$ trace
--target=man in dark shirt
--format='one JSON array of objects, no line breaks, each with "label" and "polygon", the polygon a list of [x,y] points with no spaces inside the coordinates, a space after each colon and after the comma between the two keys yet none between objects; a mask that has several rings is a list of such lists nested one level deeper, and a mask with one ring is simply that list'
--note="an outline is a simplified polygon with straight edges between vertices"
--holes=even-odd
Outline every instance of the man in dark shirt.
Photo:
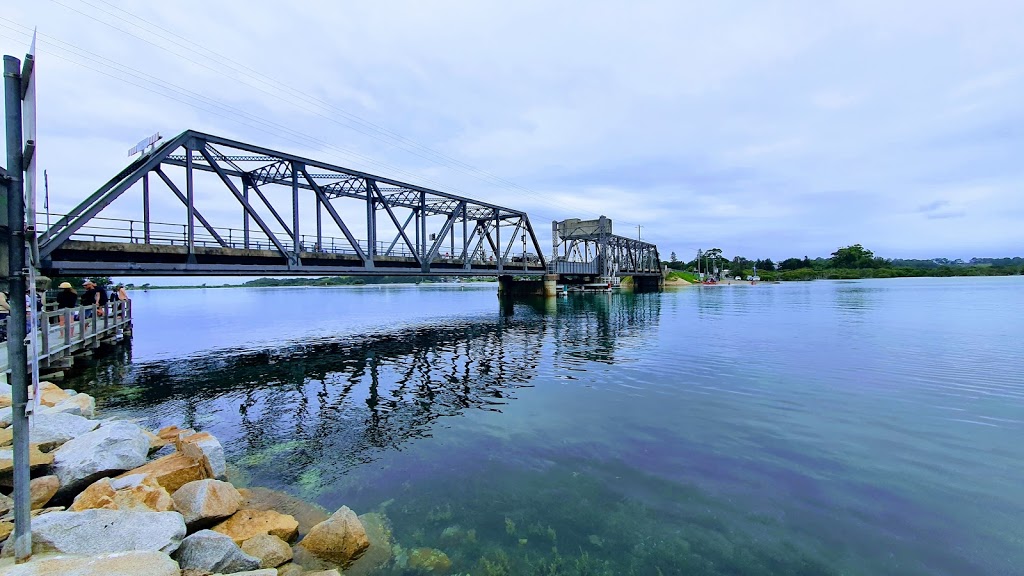
[{"label": "man in dark shirt", "polygon": [[[84,284],[85,291],[81,297],[81,304],[86,307],[100,304],[100,291],[98,291],[94,282],[87,280]],[[93,314],[92,310],[86,310],[85,315],[86,318],[91,318]]]},{"label": "man in dark shirt", "polygon": [[[69,282],[62,282],[59,286],[60,290],[56,297],[58,310],[69,309],[73,309],[77,307],[79,299],[77,294]],[[62,314],[58,317],[60,326],[64,329],[65,323],[65,315]],[[73,334],[73,322],[70,327]],[[72,317],[77,320],[77,313]]]}]

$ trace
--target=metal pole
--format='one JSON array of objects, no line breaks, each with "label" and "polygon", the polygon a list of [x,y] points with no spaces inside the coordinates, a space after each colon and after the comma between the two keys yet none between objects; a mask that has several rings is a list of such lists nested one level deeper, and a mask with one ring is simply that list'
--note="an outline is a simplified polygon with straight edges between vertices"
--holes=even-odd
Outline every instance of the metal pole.
[{"label": "metal pole", "polygon": [[[243,205],[243,242],[245,250],[249,248],[249,215],[247,209],[246,211]],[[248,196],[249,189],[248,176],[242,178],[243,187],[242,189],[242,193],[244,204],[248,205]]]},{"label": "metal pole", "polygon": [[190,263],[195,263],[194,246],[194,194],[192,148],[186,145],[186,195],[187,213],[186,238],[188,259]]},{"label": "metal pole", "polygon": [[143,177],[143,197],[144,241],[145,245],[150,243],[150,192],[149,188],[148,171]]},{"label": "metal pole", "polygon": [[291,167],[292,207],[292,220],[293,246],[294,260],[296,264],[299,262],[300,248],[300,229],[298,179],[298,166],[292,161]]},{"label": "metal pole", "polygon": [[27,561],[31,554],[30,502],[29,485],[30,478],[28,452],[29,448],[28,421],[26,414],[27,396],[27,354],[25,346],[26,330],[26,308],[22,303],[26,296],[25,267],[25,218],[22,137],[22,111],[19,60],[11,56],[4,56],[4,69],[7,164],[10,169],[8,192],[8,217],[9,281],[11,310],[8,325],[8,355],[11,372],[14,461],[13,471],[15,528],[14,533],[14,550],[17,563]]}]

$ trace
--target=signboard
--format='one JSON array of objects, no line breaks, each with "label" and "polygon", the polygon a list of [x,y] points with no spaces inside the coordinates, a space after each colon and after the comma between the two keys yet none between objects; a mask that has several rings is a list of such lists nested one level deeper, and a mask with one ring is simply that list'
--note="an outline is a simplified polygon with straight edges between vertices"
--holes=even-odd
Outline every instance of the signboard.
[{"label": "signboard", "polygon": [[612,231],[612,220],[602,216],[601,218],[592,220],[568,219],[557,223],[557,232],[559,237],[563,239],[584,238],[599,235],[611,235]]},{"label": "signboard", "polygon": [[155,143],[162,139],[162,136],[158,133],[157,133],[142,140],[129,150],[128,156],[132,156],[143,151],[150,146],[155,145]]}]

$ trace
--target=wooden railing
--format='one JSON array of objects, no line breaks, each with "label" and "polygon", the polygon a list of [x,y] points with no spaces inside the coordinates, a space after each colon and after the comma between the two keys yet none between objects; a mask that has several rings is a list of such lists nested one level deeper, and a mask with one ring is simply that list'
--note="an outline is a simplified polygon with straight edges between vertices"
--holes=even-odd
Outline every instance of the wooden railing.
[{"label": "wooden railing", "polygon": [[[104,305],[81,306],[56,310],[48,308],[34,314],[39,321],[36,350],[41,366],[46,366],[50,359],[65,357],[80,350],[97,348],[101,342],[112,340],[122,335],[130,334],[132,319],[132,307],[131,300],[109,302]],[[0,346],[0,371],[6,371],[8,367],[6,346]],[[0,322],[0,331],[6,341],[8,317]],[[34,359],[31,348],[28,353],[29,363]]]}]

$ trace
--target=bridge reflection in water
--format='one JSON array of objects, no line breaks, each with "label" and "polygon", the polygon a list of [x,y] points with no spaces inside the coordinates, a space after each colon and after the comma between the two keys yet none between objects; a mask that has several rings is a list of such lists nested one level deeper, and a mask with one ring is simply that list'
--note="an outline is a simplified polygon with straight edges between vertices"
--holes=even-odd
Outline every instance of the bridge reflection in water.
[{"label": "bridge reflection in water", "polygon": [[105,412],[145,417],[152,426],[179,424],[206,429],[222,440],[229,455],[256,484],[286,488],[309,480],[311,471],[317,485],[331,485],[353,466],[368,462],[415,439],[429,437],[436,421],[471,409],[498,411],[532,387],[556,384],[557,375],[578,374],[580,365],[587,362],[615,363],[620,350],[639,350],[643,333],[658,323],[661,302],[658,294],[593,294],[561,300],[501,301],[499,315],[440,327],[428,326],[349,339],[284,345],[277,349],[223,351],[182,359],[132,365],[129,349],[101,361],[71,385],[98,396]]}]

